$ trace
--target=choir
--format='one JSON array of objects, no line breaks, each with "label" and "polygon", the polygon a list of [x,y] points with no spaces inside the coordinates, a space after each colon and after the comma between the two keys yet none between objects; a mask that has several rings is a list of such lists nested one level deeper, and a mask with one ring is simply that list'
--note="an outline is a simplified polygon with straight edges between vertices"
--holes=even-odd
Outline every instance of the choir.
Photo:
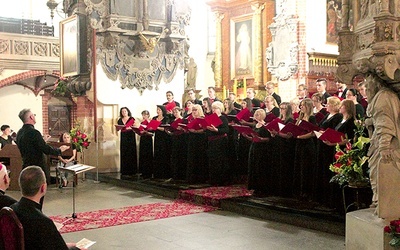
[{"label": "choir", "polygon": [[[263,102],[248,98],[244,98],[239,109],[230,97],[221,102],[212,96],[204,98],[202,105],[193,97],[186,102],[183,110],[177,102],[170,110],[169,104],[173,99],[163,105],[157,105],[157,115],[151,121],[149,111],[142,111],[142,124],[131,124],[139,139],[139,163],[138,170],[144,178],[164,179],[166,181],[184,181],[191,184],[208,183],[215,186],[230,184],[244,180],[250,190],[254,190],[256,196],[277,196],[295,198],[301,200],[317,202],[328,207],[334,208],[341,205],[338,192],[341,189],[328,182],[333,175],[328,166],[333,162],[336,143],[317,139],[316,134],[323,134],[326,129],[338,130],[345,135],[338,145],[344,145],[354,137],[356,113],[356,104],[353,97],[342,101],[336,96],[328,97],[325,106],[322,94],[316,93],[310,98],[303,98],[279,104],[272,95],[266,96]],[[121,174],[136,173],[135,164],[130,164],[134,169],[128,170],[122,158],[135,153],[121,144]],[[130,118],[125,118],[131,114],[125,106],[121,111],[121,118],[119,124],[129,124]],[[123,137],[121,143],[126,143],[127,129],[122,130]],[[156,126],[150,126],[153,120],[157,121]],[[135,142],[133,137],[128,143]],[[173,92],[167,92],[170,96]],[[259,106],[253,105],[259,102]]]}]

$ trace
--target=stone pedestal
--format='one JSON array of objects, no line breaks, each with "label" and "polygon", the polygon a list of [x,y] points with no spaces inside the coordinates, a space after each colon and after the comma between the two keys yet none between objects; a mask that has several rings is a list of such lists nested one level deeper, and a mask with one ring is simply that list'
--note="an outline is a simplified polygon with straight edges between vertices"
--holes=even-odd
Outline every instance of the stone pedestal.
[{"label": "stone pedestal", "polygon": [[389,245],[390,238],[383,230],[385,226],[389,224],[388,220],[381,219],[373,215],[374,209],[371,208],[354,211],[346,214],[346,250],[390,250],[394,249]]}]

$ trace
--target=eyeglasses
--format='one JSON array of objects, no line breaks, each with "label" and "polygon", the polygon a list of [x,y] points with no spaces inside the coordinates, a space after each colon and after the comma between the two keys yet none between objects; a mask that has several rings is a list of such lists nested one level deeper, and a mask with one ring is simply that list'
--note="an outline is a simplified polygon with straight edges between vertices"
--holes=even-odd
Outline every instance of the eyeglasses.
[{"label": "eyeglasses", "polygon": [[287,107],[280,107],[280,109],[287,109]]},{"label": "eyeglasses", "polygon": [[192,111],[196,111],[198,110],[193,108]]}]

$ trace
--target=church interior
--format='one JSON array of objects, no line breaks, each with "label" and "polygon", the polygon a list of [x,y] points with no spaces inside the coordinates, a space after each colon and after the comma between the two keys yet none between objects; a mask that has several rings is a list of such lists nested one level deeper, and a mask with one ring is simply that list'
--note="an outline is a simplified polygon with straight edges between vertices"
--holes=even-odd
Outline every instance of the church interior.
[{"label": "church interior", "polygon": [[[290,105],[302,112],[303,101],[318,102],[327,109],[328,104],[318,101],[322,80],[325,84],[323,92],[341,100],[350,98],[342,94],[344,89],[357,91],[365,119],[370,118],[365,84],[372,74],[398,95],[400,88],[400,2],[393,0],[298,0],[118,0],[17,0],[0,10],[0,97],[3,103],[0,107],[0,125],[8,124],[14,134],[23,126],[17,114],[26,107],[36,114],[35,128],[45,135],[50,135],[49,144],[56,145],[64,132],[84,134],[76,157],[79,163],[96,167],[69,180],[74,186],[61,187],[55,169],[58,159],[47,157],[56,183],[47,193],[43,211],[50,216],[69,213],[72,192],[77,192],[77,205],[79,212],[171,201],[184,198],[196,203],[218,207],[213,211],[102,228],[62,233],[67,242],[86,238],[98,242],[89,249],[179,249],[389,249],[390,236],[382,230],[391,220],[400,218],[400,195],[388,191],[384,183],[396,183],[400,174],[393,170],[389,177],[378,175],[380,190],[371,189],[372,181],[366,186],[354,186],[348,183],[328,183],[334,171],[328,168],[335,163],[334,145],[330,145],[330,158],[322,160],[316,156],[322,147],[316,138],[308,139],[313,145],[303,143],[303,159],[294,156],[296,141],[275,139],[275,134],[268,132],[271,142],[267,142],[269,148],[262,151],[247,141],[230,126],[234,135],[228,162],[231,170],[218,174],[230,180],[213,185],[213,180],[198,179],[192,183],[187,175],[174,172],[174,157],[180,157],[179,152],[191,150],[187,138],[179,145],[173,139],[158,153],[157,139],[150,135],[151,160],[162,174],[142,172],[141,159],[142,135],[134,134],[134,156],[125,154],[123,134],[122,109],[128,110],[135,124],[143,123],[145,110],[156,121],[165,108],[174,117],[175,106],[180,106],[182,114],[188,111],[187,103],[198,99],[204,110],[204,99],[227,101],[233,94],[239,106],[254,98],[262,103],[256,107],[271,112],[266,105],[268,97],[278,94],[276,119]],[[19,199],[18,174],[22,168],[21,157],[17,147],[0,150],[0,160],[12,169],[11,185],[7,193]],[[196,144],[194,165],[207,165],[207,159],[220,160],[212,154],[221,149],[216,146],[220,137],[208,137],[208,148]],[[221,190],[229,185],[229,195],[221,200],[191,191],[204,189]],[[305,166],[306,177],[292,169],[284,175],[287,163]],[[380,195],[378,209],[372,208],[371,200],[376,192],[387,192],[388,196]],[[263,182],[261,191],[249,184],[253,174]],[[253,173],[249,170],[253,164],[273,169]],[[124,172],[123,165],[134,161],[132,172]],[[303,189],[313,190],[307,195],[291,195]],[[297,190],[296,179],[304,179],[305,187],[300,183]],[[283,155],[282,150],[293,150],[293,154]],[[191,164],[185,157],[179,164]],[[257,152],[266,156],[252,156],[251,152]],[[153,154],[164,158],[153,161]],[[174,108],[169,108],[171,94]],[[323,161],[325,170],[318,170]],[[230,197],[233,192],[243,193]],[[192,101],[190,91],[196,96]],[[363,174],[369,179],[368,170]],[[261,180],[261,174],[269,175]]]}]

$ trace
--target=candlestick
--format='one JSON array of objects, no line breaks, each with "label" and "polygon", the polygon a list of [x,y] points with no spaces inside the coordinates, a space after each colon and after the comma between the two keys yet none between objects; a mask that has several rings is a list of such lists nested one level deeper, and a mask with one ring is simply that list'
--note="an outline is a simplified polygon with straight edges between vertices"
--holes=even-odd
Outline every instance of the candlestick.
[{"label": "candlestick", "polygon": [[246,79],[244,76],[243,81],[243,88],[244,92],[243,90],[245,97],[247,93],[247,88]]},{"label": "candlestick", "polygon": [[237,96],[237,79],[234,79],[233,91],[236,96]]}]

